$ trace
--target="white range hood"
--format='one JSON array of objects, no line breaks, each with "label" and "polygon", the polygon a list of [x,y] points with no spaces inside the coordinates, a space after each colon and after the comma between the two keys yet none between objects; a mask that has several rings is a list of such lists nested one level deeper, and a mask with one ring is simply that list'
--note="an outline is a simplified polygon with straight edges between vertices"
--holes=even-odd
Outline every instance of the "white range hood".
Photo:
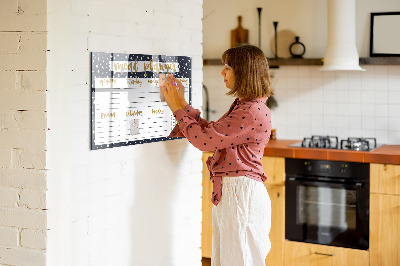
[{"label": "white range hood", "polygon": [[366,71],[359,66],[359,57],[356,46],[356,21],[355,17],[356,13],[356,7],[355,0],[328,0],[328,41],[323,64],[320,70],[327,71],[336,71],[347,70]]}]

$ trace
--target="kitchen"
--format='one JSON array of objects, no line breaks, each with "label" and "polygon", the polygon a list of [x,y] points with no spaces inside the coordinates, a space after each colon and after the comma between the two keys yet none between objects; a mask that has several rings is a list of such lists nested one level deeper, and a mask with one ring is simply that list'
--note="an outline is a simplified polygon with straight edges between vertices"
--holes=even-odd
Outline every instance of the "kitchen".
[{"label": "kitchen", "polygon": [[[273,65],[274,20],[278,22],[278,38],[285,41],[287,47],[298,36],[306,48],[303,62],[321,63],[327,43],[327,1],[316,0],[252,1],[154,0],[150,1],[122,0],[13,1],[7,0],[0,3],[0,41],[0,250],[0,265],[55,265],[59,266],[82,265],[201,265],[202,153],[183,139],[96,150],[91,150],[91,52],[142,54],[184,55],[192,57],[193,107],[202,108],[202,84],[206,85],[210,94],[211,121],[215,119],[232,102],[225,94],[220,74],[221,66],[203,65],[203,60],[218,59],[230,42],[229,32],[237,27],[237,16],[242,15],[242,26],[249,30],[249,43],[258,44],[258,27],[257,8],[261,8],[261,46]],[[296,258],[287,254],[295,249],[306,258],[309,251],[295,241],[285,242],[284,234],[285,200],[285,158],[297,157],[312,153],[307,160],[329,158],[346,155],[346,161],[359,160],[373,162],[370,173],[371,203],[379,207],[370,209],[396,214],[393,210],[398,202],[399,187],[391,180],[398,180],[398,161],[388,161],[398,157],[397,149],[380,151],[385,143],[389,148],[399,144],[399,64],[362,64],[366,72],[319,72],[320,65],[287,65],[272,69],[277,108],[273,109],[273,123],[278,140],[269,142],[263,161],[268,178],[267,185],[274,207],[274,228],[270,236],[274,244],[267,260],[283,266],[283,260]],[[371,1],[356,0],[356,44],[361,59],[369,59],[369,12],[400,11],[399,0]],[[288,145],[299,143],[305,137],[328,135],[338,137],[339,141],[348,137],[375,137],[379,147],[370,152],[296,148]],[[372,243],[381,243],[395,234],[398,224],[369,220],[382,226],[374,227],[387,234],[382,239],[370,240],[370,251],[356,250],[363,260],[368,253],[372,265]],[[334,259],[343,257],[329,246],[318,245],[316,252],[333,255]],[[381,245],[382,250],[374,249],[379,253],[400,249],[395,245]],[[280,57],[288,56],[288,51],[278,46]],[[141,117],[140,110],[125,115],[136,118]],[[398,256],[383,256],[398,262]],[[396,221],[376,214],[375,218]],[[210,205],[209,195],[202,198]]]},{"label": "kitchen", "polygon": [[[272,195],[273,215],[280,217],[275,223],[277,230],[271,231],[270,239],[278,239],[267,258],[266,265],[298,265],[299,259],[290,252],[301,254],[305,258],[311,254],[317,253],[316,258],[311,257],[303,265],[336,265],[338,262],[344,265],[355,265],[354,261],[364,265],[398,265],[399,259],[397,254],[400,247],[395,243],[390,243],[384,248],[388,253],[378,249],[379,254],[386,254],[386,260],[377,255],[376,241],[384,241],[376,233],[377,228],[383,232],[381,221],[370,220],[370,252],[352,253],[345,255],[349,248],[340,252],[329,250],[331,246],[297,246],[295,241],[285,241],[285,228],[284,224],[285,210],[285,163],[287,158],[299,158],[306,159],[304,163],[319,164],[329,167],[321,162],[330,161],[363,162],[371,168],[368,178],[370,179],[370,214],[380,216],[382,202],[394,202],[389,209],[394,210],[399,203],[399,186],[400,130],[400,68],[397,57],[385,64],[360,64],[367,71],[320,71],[321,65],[281,65],[277,68],[271,68],[273,87],[278,106],[272,110],[272,124],[276,131],[277,140],[269,143],[264,154],[264,168],[270,178],[265,184]],[[230,31],[237,27],[237,16],[242,16],[242,26],[249,31],[249,43],[257,45],[259,41],[257,8],[261,7],[261,48],[274,65],[274,32],[273,21],[278,21],[278,39],[285,43],[287,49],[294,40],[293,36],[300,36],[300,40],[306,47],[305,59],[324,57],[327,42],[328,12],[327,1],[285,1],[281,3],[264,2],[244,3],[237,1],[227,3],[222,2],[204,1],[203,33],[204,83],[209,93],[209,120],[217,120],[228,108],[232,100],[223,94],[227,93],[219,74],[222,65],[216,63],[222,52],[230,45]],[[399,1],[356,1],[356,43],[360,61],[370,57],[370,12],[400,11]],[[207,216],[203,219],[203,256],[209,258],[208,247],[211,238],[204,231],[210,229]],[[382,226],[394,234],[399,230],[395,223],[399,221],[398,212],[390,219],[395,226]],[[291,54],[278,44],[278,56],[288,58]],[[329,260],[345,256],[354,257],[353,261],[349,260]],[[302,141],[306,146],[315,145],[310,149],[290,146],[301,146]],[[207,195],[208,186],[205,181],[203,195]],[[208,205],[203,198],[203,215]],[[360,142],[354,140],[362,137],[371,138]],[[367,147],[373,151],[360,151],[361,147]],[[307,250],[311,247],[328,250]],[[347,150],[352,147],[357,151],[344,151],[340,148]],[[388,192],[387,182],[392,181]],[[321,260],[319,264],[314,260]]]}]

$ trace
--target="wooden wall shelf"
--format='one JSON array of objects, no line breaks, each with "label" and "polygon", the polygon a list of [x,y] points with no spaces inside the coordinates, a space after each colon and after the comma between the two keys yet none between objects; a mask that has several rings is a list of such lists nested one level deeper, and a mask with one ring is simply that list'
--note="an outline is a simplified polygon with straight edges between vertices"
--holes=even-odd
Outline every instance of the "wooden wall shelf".
[{"label": "wooden wall shelf", "polygon": [[[271,68],[275,68],[280,66],[297,65],[323,65],[323,58],[279,58],[277,59],[273,58],[269,58],[268,61]],[[360,65],[400,65],[400,57],[368,57],[359,59]],[[217,65],[222,65],[221,59],[203,59],[203,66],[210,65],[208,66]]]},{"label": "wooden wall shelf", "polygon": [[360,58],[360,61],[359,61],[361,65],[400,65],[400,57],[368,57],[366,58]]}]

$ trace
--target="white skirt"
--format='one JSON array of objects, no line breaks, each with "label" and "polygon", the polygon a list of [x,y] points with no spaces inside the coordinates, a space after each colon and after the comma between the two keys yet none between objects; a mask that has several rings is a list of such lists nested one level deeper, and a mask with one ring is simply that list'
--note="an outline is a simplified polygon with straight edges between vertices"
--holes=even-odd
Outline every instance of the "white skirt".
[{"label": "white skirt", "polygon": [[267,191],[263,183],[244,176],[238,177],[222,177],[222,195],[221,200],[217,206],[213,206],[212,217],[213,228],[212,247],[212,266],[261,266],[265,265],[265,259],[271,247],[269,236],[271,221],[271,202]]}]

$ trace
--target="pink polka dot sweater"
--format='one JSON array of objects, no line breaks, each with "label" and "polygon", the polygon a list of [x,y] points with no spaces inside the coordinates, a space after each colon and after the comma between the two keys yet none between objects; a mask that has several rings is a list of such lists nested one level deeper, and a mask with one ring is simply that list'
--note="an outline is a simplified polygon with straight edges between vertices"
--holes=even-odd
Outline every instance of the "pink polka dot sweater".
[{"label": "pink polka dot sweater", "polygon": [[263,182],[267,179],[261,163],[264,150],[270,138],[271,122],[270,111],[266,105],[267,97],[263,98],[235,100],[226,114],[224,114],[217,122],[209,122],[200,117],[200,111],[195,109],[188,104],[184,110],[180,109],[174,112],[174,115],[179,124],[171,131],[170,137],[186,137],[191,144],[202,151],[214,151],[214,155],[208,158],[207,163],[213,185],[213,193],[211,201],[214,205],[218,205],[221,199],[221,181],[224,176],[245,176]]}]

